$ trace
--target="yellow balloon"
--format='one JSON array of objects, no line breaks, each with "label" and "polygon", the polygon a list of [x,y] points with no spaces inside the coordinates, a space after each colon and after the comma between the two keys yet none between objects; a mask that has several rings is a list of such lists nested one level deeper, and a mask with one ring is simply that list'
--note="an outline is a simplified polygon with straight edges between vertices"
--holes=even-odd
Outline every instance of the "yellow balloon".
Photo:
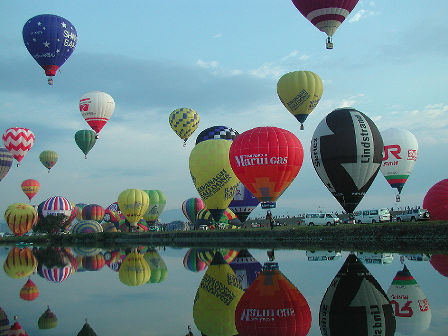
[{"label": "yellow balloon", "polygon": [[198,113],[192,109],[188,108],[178,108],[171,113],[169,117],[169,122],[171,127],[174,131],[180,138],[184,140],[184,147],[186,142],[191,135],[197,128],[199,124],[200,118]]},{"label": "yellow balloon", "polygon": [[137,226],[138,221],[142,218],[146,211],[150,203],[149,197],[147,193],[142,190],[138,189],[129,189],[122,191],[118,197],[118,205],[122,213],[131,225],[132,226]]},{"label": "yellow balloon", "polygon": [[323,91],[323,84],[321,78],[316,74],[310,71],[295,71],[284,74],[279,80],[277,84],[277,92],[280,100],[290,113],[292,113],[301,124],[301,129],[303,129],[303,123],[316,106],[321,98]]},{"label": "yellow balloon", "polygon": [[4,262],[3,267],[6,274],[10,277],[16,279],[22,278],[30,275],[36,270],[37,266],[37,261],[31,250],[29,248],[25,248],[21,249],[17,247],[12,248]]},{"label": "yellow balloon", "polygon": [[226,336],[237,335],[238,333],[235,324],[235,309],[240,299],[244,292],[238,279],[233,270],[225,260],[220,252],[216,252],[215,256],[203,277],[195,295],[193,310],[193,316],[195,324],[200,331],[205,335]]},{"label": "yellow balloon", "polygon": [[212,140],[203,141],[197,144],[193,149],[189,158],[189,167],[193,182],[201,198],[212,215],[217,223],[228,206],[232,200],[239,183],[238,179],[231,168],[229,157],[229,152],[232,142],[221,139],[210,139]]},{"label": "yellow balloon", "polygon": [[17,236],[21,236],[31,230],[32,226],[36,223],[38,215],[34,207],[28,204],[22,203],[14,203],[7,208],[5,212],[4,217],[11,231]]},{"label": "yellow balloon", "polygon": [[119,270],[119,278],[122,283],[129,286],[139,286],[144,284],[148,282],[151,275],[151,271],[149,266],[147,262],[142,255],[135,251],[132,251],[125,259],[122,263]]}]

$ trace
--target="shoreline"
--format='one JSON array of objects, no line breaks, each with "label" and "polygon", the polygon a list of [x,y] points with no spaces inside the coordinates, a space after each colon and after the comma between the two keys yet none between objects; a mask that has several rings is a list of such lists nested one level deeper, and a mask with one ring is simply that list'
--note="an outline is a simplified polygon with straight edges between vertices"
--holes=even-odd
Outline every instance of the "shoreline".
[{"label": "shoreline", "polygon": [[146,245],[185,248],[193,247],[252,248],[318,250],[337,250],[408,253],[448,254],[448,221],[427,221],[425,222],[357,224],[342,224],[334,227],[320,226],[308,227],[302,226],[290,227],[292,226],[277,227],[272,230],[265,228],[258,228],[235,230],[198,230],[133,233],[109,232],[88,234],[8,237],[0,238],[0,245],[14,245],[20,242],[51,246],[95,246],[101,248],[126,247],[134,245]]}]

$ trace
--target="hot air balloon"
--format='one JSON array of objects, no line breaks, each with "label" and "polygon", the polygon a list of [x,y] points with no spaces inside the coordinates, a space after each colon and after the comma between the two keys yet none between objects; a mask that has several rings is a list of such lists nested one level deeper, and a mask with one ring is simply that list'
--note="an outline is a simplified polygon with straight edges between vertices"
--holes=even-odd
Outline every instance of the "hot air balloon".
[{"label": "hot air balloon", "polygon": [[218,224],[220,228],[224,227],[225,226],[220,224],[230,224],[231,221],[233,221],[237,220],[235,215],[229,208],[225,209],[222,215],[218,221],[215,221],[212,216],[211,212],[206,208],[204,208],[197,213],[196,224],[197,227],[204,225],[209,226],[215,226],[215,229]]},{"label": "hot air balloon", "polygon": [[82,209],[82,218],[86,220],[93,220],[98,222],[102,222],[105,212],[105,211],[103,207],[97,204],[89,204]]},{"label": "hot air balloon", "polygon": [[45,71],[46,76],[48,76],[48,84],[52,86],[53,82],[52,77],[56,75],[56,71],[61,67],[74,51],[77,41],[77,33],[75,27],[66,19],[57,15],[43,14],[30,18],[25,24],[22,32],[24,43],[28,51],[36,61]]},{"label": "hot air balloon", "polygon": [[329,286],[321,302],[319,316],[319,324],[322,335],[350,335],[355,334],[361,336],[366,335],[374,335],[393,336],[396,328],[396,324],[391,303],[390,302],[381,286],[368,270],[354,254],[349,254],[343,265]]},{"label": "hot air balloon", "polygon": [[46,150],[41,152],[39,158],[41,162],[48,170],[49,173],[51,169],[55,164],[56,164],[58,159],[58,155],[55,151],[51,150]]},{"label": "hot air balloon", "polygon": [[302,165],[303,159],[303,150],[302,145],[298,138],[290,132],[281,128],[271,127],[257,127],[241,134],[234,140],[230,149],[229,157],[232,168],[236,175],[240,180],[260,202],[275,202],[296,177]]},{"label": "hot air balloon", "polygon": [[438,254],[436,254],[431,256],[430,263],[433,268],[441,275],[445,277],[448,277],[448,255]]},{"label": "hot air balloon", "polygon": [[75,218],[77,218],[78,213],[78,209],[76,205],[72,202],[70,202],[71,204],[72,210],[69,217],[65,217],[62,222],[63,226],[61,227],[63,230],[67,230],[71,225],[73,222]]},{"label": "hot air balloon", "polygon": [[239,181],[232,169],[229,160],[229,152],[232,142],[220,140],[207,140],[200,143],[194,147],[190,154],[189,161],[190,172],[195,186],[201,198],[212,215],[215,221],[219,221],[222,214],[232,200]]},{"label": "hot air balloon", "polygon": [[39,295],[39,290],[33,281],[29,278],[28,279],[26,283],[25,283],[21,289],[19,294],[20,298],[26,301],[32,301],[36,299]]},{"label": "hot air balloon", "polygon": [[78,203],[76,204],[77,212],[76,218],[77,220],[81,220],[83,219],[82,215],[82,211],[85,206],[87,206],[87,204],[83,203]]},{"label": "hot air balloon", "polygon": [[232,269],[239,280],[243,289],[246,290],[253,282],[262,271],[262,267],[261,263],[257,261],[247,249],[241,249],[238,254],[229,264]]},{"label": "hot air balloon", "polygon": [[32,274],[36,269],[37,265],[37,261],[30,248],[22,248],[15,247],[10,250],[4,262],[3,267],[6,274],[10,277],[14,279],[18,279],[26,277]]},{"label": "hot air balloon", "polygon": [[148,282],[151,276],[151,271],[149,266],[143,255],[134,250],[126,256],[120,267],[119,272],[119,281],[128,286],[139,286]]},{"label": "hot air balloon", "polygon": [[43,314],[39,317],[38,321],[38,325],[39,329],[51,329],[56,327],[58,322],[58,320],[55,314],[50,310],[49,306],[47,306],[47,308]]},{"label": "hot air balloon", "polygon": [[147,262],[149,266],[151,271],[151,275],[148,283],[159,283],[165,280],[167,276],[168,272],[166,264],[157,251],[153,248],[149,248],[147,252],[144,254],[144,258]]},{"label": "hot air balloon", "polygon": [[22,190],[29,199],[31,201],[32,199],[40,189],[40,184],[37,180],[33,179],[27,179],[22,182],[21,185]]},{"label": "hot air balloon", "polygon": [[186,269],[193,272],[199,272],[203,270],[207,267],[207,263],[201,260],[198,255],[198,249],[196,248],[190,248],[186,253],[183,260],[183,264]]},{"label": "hot air balloon", "polygon": [[59,215],[63,215],[67,217],[71,216],[72,207],[71,203],[65,197],[59,196],[55,196],[48,198],[45,202],[42,208],[42,213],[45,218],[49,215],[55,216]]},{"label": "hot air balloon", "polygon": [[96,233],[103,232],[103,228],[97,221],[93,220],[82,220],[73,225],[71,231],[73,234],[77,234]]},{"label": "hot air balloon", "polygon": [[85,323],[82,328],[78,333],[77,336],[97,336],[97,334],[95,332],[88,323],[86,318]]},{"label": "hot air balloon", "polygon": [[158,219],[160,215],[163,211],[165,207],[166,203],[166,198],[163,192],[159,190],[142,190],[147,193],[149,197],[149,205],[143,217],[149,224],[154,224]]},{"label": "hot air balloon", "polygon": [[260,202],[250,191],[244,184],[240,182],[236,190],[234,197],[230,203],[228,208],[233,212],[242,223],[244,223],[250,214],[257,206]]},{"label": "hot air balloon", "polygon": [[426,194],[423,201],[423,208],[428,210],[430,214],[432,220],[448,220],[448,179],[445,179],[438,182],[431,187]]},{"label": "hot air balloon", "polygon": [[80,111],[82,115],[91,128],[97,133],[97,138],[99,133],[104,126],[108,121],[113,113],[115,108],[115,103],[113,98],[108,94],[104,92],[97,91],[93,91],[85,94],[80,98],[79,105]]},{"label": "hot air balloon", "polygon": [[110,222],[102,222],[101,225],[103,229],[103,232],[118,232],[118,231],[114,223]]},{"label": "hot air balloon", "polygon": [[17,166],[19,166],[21,161],[31,148],[33,146],[35,139],[34,133],[30,130],[26,128],[14,127],[15,128],[10,128],[5,131],[2,136],[3,142],[5,146],[17,161]]},{"label": "hot air balloon", "polygon": [[124,216],[128,221],[132,227],[136,227],[140,219],[142,219],[147,209],[150,204],[149,195],[142,190],[138,189],[128,189],[121,192],[118,197],[118,205],[121,211]]},{"label": "hot air balloon", "polygon": [[235,319],[236,325],[239,335],[244,336],[250,336],[254,335],[265,336],[273,336],[277,335],[286,336],[306,336],[311,326],[311,313],[310,308],[303,294],[279,271],[277,262],[268,262],[264,264],[262,271],[254,281],[247,289],[239,301],[235,311]]},{"label": "hot air balloon", "polygon": [[323,86],[321,78],[316,74],[310,71],[295,71],[284,74],[279,80],[277,84],[277,93],[280,100],[285,107],[301,124],[300,129],[304,129],[303,124],[310,113],[314,110],[322,96],[323,90]]},{"label": "hot air balloon", "polygon": [[235,335],[238,333],[235,325],[235,309],[240,299],[244,293],[238,280],[233,271],[223,257],[220,252],[217,252],[202,279],[195,296],[193,308],[193,316],[195,324],[200,331],[206,335]]},{"label": "hot air balloon", "polygon": [[220,253],[226,262],[230,264],[238,255],[239,251],[238,250],[230,249],[208,249],[200,248],[202,249],[197,249],[197,254],[200,260],[204,261],[207,265],[210,265],[216,253]]},{"label": "hot air balloon", "polygon": [[4,178],[8,173],[12,164],[13,156],[6,148],[0,147],[0,181],[4,179]]},{"label": "hot air balloon", "polygon": [[117,202],[115,202],[111,204],[105,209],[105,215],[104,213],[103,221],[113,223],[118,230],[120,220],[122,216],[124,218],[120,210]]},{"label": "hot air balloon", "polygon": [[[75,255],[84,257],[87,256],[94,256],[100,253],[101,251],[101,249],[96,247],[78,246],[77,246],[73,248]],[[84,269],[83,260],[82,259],[80,263]]]},{"label": "hot air balloon", "polygon": [[101,252],[94,255],[88,256],[83,256],[82,264],[86,271],[97,271],[101,269],[105,266],[105,260],[104,256]]},{"label": "hot air balloon", "polygon": [[226,126],[213,126],[204,130],[197,136],[196,141],[196,145],[201,142],[204,141],[212,139],[222,139],[232,141],[240,134],[235,130]]},{"label": "hot air balloon", "polygon": [[418,151],[418,143],[416,137],[408,130],[392,128],[381,133],[384,146],[384,156],[380,170],[392,188],[396,188],[398,190],[398,194],[396,197],[397,202],[400,201],[400,195],[403,187],[410,175],[417,159]]},{"label": "hot air balloon", "polygon": [[325,0],[292,0],[293,3],[303,16],[307,19],[316,27],[327,35],[326,49],[333,49],[332,37],[338,28],[354,8],[358,2],[358,0],[333,0],[329,1]]},{"label": "hot air balloon", "polygon": [[95,131],[91,130],[80,130],[75,133],[75,142],[85,155],[85,159],[87,159],[87,155],[90,150],[92,149],[96,142],[97,137],[97,133]]},{"label": "hot air balloon", "polygon": [[182,203],[182,211],[185,216],[193,226],[196,226],[196,219],[197,213],[201,210],[205,208],[205,205],[201,198],[189,198]]},{"label": "hot air balloon", "polygon": [[15,203],[7,207],[4,216],[5,220],[8,225],[9,229],[16,235],[21,236],[31,230],[32,226],[36,223],[37,219],[37,213],[33,206],[23,203]]},{"label": "hot air balloon", "polygon": [[4,310],[0,307],[0,335],[8,335],[8,333],[10,326],[9,320]]},{"label": "hot air balloon", "polygon": [[59,266],[49,267],[44,264],[39,264],[37,268],[37,271],[40,276],[45,279],[51,282],[56,283],[60,283],[64,281],[69,278],[73,271],[73,269],[71,265],[67,265],[60,267]]},{"label": "hot air balloon", "polygon": [[184,147],[186,146],[186,142],[188,139],[197,128],[199,124],[200,118],[198,113],[192,109],[188,108],[178,108],[171,113],[169,117],[169,123],[174,132],[184,141]]},{"label": "hot air balloon", "polygon": [[430,324],[432,315],[430,306],[427,298],[414,278],[405,265],[402,271],[397,272],[387,292],[390,301],[394,308],[394,313],[396,321],[396,329],[400,334],[409,335],[421,335],[424,331],[428,329]]},{"label": "hot air balloon", "polygon": [[12,325],[11,326],[7,335],[10,336],[28,336],[27,332],[23,329],[17,320],[18,320],[18,316],[14,316],[14,324]]},{"label": "hot air balloon", "polygon": [[322,120],[317,127],[312,137],[310,151],[313,164],[316,171],[321,180],[341,205],[347,213],[352,213],[362,199],[372,183],[378,172],[382,161],[383,143],[380,133],[372,120],[363,113],[351,108],[341,108],[333,111]]}]

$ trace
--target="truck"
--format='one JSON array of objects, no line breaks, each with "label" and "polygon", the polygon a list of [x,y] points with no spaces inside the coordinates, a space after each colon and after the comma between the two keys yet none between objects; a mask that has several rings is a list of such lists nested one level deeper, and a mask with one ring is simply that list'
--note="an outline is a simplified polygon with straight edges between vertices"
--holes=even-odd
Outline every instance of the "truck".
[{"label": "truck", "polygon": [[400,214],[395,215],[395,221],[399,222],[416,221],[428,220],[430,219],[430,215],[428,211],[429,210],[418,208],[416,209],[409,209]]},{"label": "truck", "polygon": [[356,211],[354,214],[354,218],[355,222],[359,224],[364,223],[369,223],[390,222],[391,220],[391,216],[390,212],[388,208],[378,208],[376,209],[372,209],[360,211]]}]

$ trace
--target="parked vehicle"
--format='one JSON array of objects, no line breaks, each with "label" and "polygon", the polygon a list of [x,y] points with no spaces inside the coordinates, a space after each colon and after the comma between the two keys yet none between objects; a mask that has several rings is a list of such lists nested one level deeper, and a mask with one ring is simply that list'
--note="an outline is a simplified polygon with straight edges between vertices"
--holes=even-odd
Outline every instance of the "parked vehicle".
[{"label": "parked vehicle", "polygon": [[308,261],[330,261],[335,260],[341,258],[341,254],[342,255],[340,251],[306,251],[306,254]]},{"label": "parked vehicle", "polygon": [[360,260],[364,263],[371,264],[391,264],[393,260],[393,254],[391,253],[381,253],[361,252],[357,252],[357,255]]},{"label": "parked vehicle", "polygon": [[407,210],[401,214],[397,214],[395,217],[395,221],[399,222],[404,221],[415,221],[428,220],[430,219],[430,215],[427,209],[409,209]]},{"label": "parked vehicle", "polygon": [[308,213],[303,220],[304,224],[309,226],[318,225],[325,225],[329,226],[332,225],[332,226],[336,225],[340,223],[340,220],[338,216],[332,213]]},{"label": "parked vehicle", "polygon": [[374,209],[359,211],[354,212],[354,216],[355,222],[359,224],[364,223],[388,222],[392,221],[391,220],[391,216],[390,212],[388,208],[380,208],[378,209]]}]

